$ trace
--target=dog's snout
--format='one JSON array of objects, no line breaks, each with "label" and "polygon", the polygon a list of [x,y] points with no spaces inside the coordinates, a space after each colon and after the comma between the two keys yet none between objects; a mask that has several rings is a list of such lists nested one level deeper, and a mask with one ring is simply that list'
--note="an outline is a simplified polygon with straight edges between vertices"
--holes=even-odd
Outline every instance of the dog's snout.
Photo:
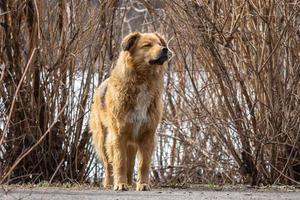
[{"label": "dog's snout", "polygon": [[157,64],[161,65],[171,57],[171,55],[170,57],[171,51],[166,47],[162,47],[160,50],[159,54],[157,55],[159,56],[154,59],[149,61],[150,64]]}]

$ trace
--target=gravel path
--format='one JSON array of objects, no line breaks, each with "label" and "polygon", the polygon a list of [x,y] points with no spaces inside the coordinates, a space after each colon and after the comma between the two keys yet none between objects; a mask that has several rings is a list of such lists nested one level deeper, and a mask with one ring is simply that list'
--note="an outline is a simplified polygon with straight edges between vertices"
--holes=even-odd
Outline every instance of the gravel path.
[{"label": "gravel path", "polygon": [[211,199],[218,200],[249,200],[260,199],[264,200],[268,199],[275,200],[300,200],[300,191],[287,192],[285,191],[264,191],[262,192],[257,190],[239,191],[209,191],[205,190],[201,191],[193,189],[184,189],[180,190],[170,189],[155,189],[151,191],[145,192],[137,192],[132,190],[124,192],[116,192],[108,190],[86,189],[80,189],[48,188],[16,188],[7,190],[0,189],[0,199],[9,200],[23,199],[26,200],[97,200],[95,199],[103,200],[107,199],[112,200],[130,200],[134,199],[147,200],[182,200],[191,199],[196,200],[200,199],[207,200]]}]

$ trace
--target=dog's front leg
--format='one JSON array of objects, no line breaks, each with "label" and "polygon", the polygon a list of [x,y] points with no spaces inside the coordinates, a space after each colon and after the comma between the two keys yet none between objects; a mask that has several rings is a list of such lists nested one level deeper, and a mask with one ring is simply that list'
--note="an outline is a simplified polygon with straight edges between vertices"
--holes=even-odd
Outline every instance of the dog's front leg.
[{"label": "dog's front leg", "polygon": [[154,135],[150,134],[145,137],[138,145],[138,156],[139,160],[138,171],[138,182],[136,188],[137,191],[145,191],[150,190],[149,183],[149,173],[152,156],[154,149],[155,145],[154,142]]},{"label": "dog's front leg", "polygon": [[114,153],[113,164],[114,187],[114,190],[119,190],[123,191],[128,190],[127,181],[127,152],[126,147],[127,149],[127,144],[125,138],[120,134],[121,135],[116,135],[113,142],[113,149]]}]

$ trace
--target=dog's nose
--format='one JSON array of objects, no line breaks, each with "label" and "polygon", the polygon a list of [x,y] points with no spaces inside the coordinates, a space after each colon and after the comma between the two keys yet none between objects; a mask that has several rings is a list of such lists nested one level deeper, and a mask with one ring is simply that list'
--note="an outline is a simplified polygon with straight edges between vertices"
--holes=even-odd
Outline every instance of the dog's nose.
[{"label": "dog's nose", "polygon": [[168,52],[168,48],[167,47],[163,47],[162,49],[162,53],[166,55]]},{"label": "dog's nose", "polygon": [[168,55],[168,48],[164,47],[162,47],[161,52],[161,54],[160,55],[164,57]]}]

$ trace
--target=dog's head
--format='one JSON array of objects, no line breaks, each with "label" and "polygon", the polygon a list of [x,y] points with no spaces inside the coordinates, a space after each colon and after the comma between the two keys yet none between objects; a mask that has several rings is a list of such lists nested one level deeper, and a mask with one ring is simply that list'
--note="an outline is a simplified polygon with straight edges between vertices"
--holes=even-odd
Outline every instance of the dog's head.
[{"label": "dog's head", "polygon": [[144,33],[134,32],[129,34],[123,39],[122,43],[122,47],[123,51],[127,51],[131,56],[133,60],[134,63],[148,66],[149,65],[162,65],[171,58],[172,54],[172,53],[168,48],[165,40],[157,33]]}]

